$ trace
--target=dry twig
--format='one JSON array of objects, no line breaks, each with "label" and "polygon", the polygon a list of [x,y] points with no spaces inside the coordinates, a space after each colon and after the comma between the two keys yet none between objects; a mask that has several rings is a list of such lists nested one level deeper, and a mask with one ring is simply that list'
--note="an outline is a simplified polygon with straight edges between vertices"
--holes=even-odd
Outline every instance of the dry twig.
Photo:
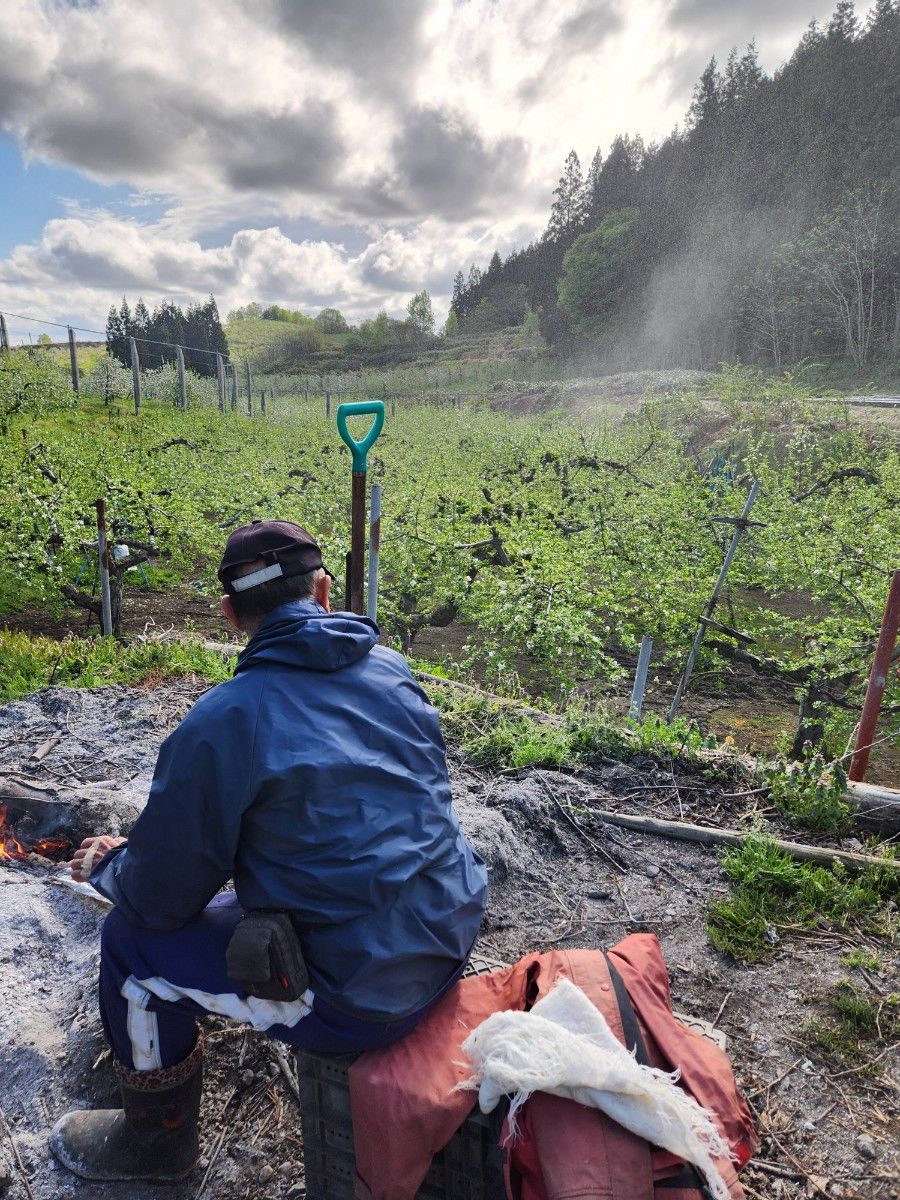
[{"label": "dry twig", "polygon": [[5,1115],[0,1108],[0,1120],[2,1120],[3,1126],[12,1149],[18,1167],[21,1174],[25,1189],[30,1200],[34,1200],[34,1194],[17,1146],[15,1142],[10,1128]]}]

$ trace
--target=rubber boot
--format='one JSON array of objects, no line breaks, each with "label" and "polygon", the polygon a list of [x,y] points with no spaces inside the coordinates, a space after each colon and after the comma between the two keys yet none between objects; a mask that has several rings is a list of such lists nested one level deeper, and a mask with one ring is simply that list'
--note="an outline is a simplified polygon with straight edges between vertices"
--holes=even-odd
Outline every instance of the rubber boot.
[{"label": "rubber boot", "polygon": [[198,1125],[202,1085],[202,1041],[198,1040],[196,1047],[186,1059],[172,1067],[154,1071],[135,1071],[118,1066],[123,1108],[117,1109],[69,1112],[56,1123],[50,1137],[50,1149],[62,1164],[81,1178],[98,1181],[153,1180],[166,1181],[180,1180],[190,1172],[199,1158]]}]

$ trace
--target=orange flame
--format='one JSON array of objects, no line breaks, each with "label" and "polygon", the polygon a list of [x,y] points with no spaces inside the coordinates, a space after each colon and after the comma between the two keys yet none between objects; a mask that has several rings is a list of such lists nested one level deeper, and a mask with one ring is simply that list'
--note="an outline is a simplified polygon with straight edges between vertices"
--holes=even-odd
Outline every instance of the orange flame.
[{"label": "orange flame", "polygon": [[66,839],[41,839],[29,848],[22,844],[13,834],[7,823],[7,805],[0,802],[0,861],[5,860],[12,861],[25,859],[30,852],[55,860],[59,860],[66,856],[71,848],[71,843]]}]

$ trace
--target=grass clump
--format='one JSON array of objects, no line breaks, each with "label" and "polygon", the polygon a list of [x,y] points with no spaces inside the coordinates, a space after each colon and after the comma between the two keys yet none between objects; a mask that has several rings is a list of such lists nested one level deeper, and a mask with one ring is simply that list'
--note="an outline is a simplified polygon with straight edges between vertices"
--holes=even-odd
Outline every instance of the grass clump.
[{"label": "grass clump", "polygon": [[783,934],[793,929],[810,930],[830,925],[846,926],[852,921],[874,934],[885,934],[891,917],[886,907],[887,901],[900,895],[900,872],[888,867],[872,867],[853,874],[837,862],[830,869],[795,860],[764,837],[751,837],[741,848],[728,851],[721,862],[732,887],[730,897],[710,904],[708,931],[713,946],[741,961],[755,963],[769,956]]},{"label": "grass clump", "polygon": [[880,971],[882,966],[881,959],[875,954],[861,948],[855,948],[842,955],[842,960],[845,965],[852,968],[859,968],[872,971]]},{"label": "grass clump", "polygon": [[180,676],[198,676],[214,684],[231,677],[233,664],[218,653],[191,641],[118,643],[109,638],[93,639],[68,637],[60,641],[43,637],[32,637],[24,633],[0,630],[0,703],[18,699],[49,686],[95,687],[113,684],[134,684]]},{"label": "grass clump", "polygon": [[892,995],[877,1002],[847,979],[841,979],[825,995],[825,1011],[823,1016],[811,1018],[804,1027],[803,1034],[811,1050],[818,1051],[851,1067],[862,1067],[865,1072],[873,1074],[882,1069],[876,1061],[873,1052],[878,1046],[890,1044],[900,1036],[900,995]]}]

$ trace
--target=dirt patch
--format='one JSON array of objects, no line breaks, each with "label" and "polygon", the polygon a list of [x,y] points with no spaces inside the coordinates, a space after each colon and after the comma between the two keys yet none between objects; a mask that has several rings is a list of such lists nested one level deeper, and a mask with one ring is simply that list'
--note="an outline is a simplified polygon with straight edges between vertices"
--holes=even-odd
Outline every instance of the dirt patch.
[{"label": "dirt patch", "polygon": [[[207,636],[215,636],[219,641],[227,640],[230,631],[219,609],[218,597],[205,597],[188,585],[162,590],[128,584],[123,599],[123,630],[126,635],[137,635],[173,629],[192,630]],[[0,619],[0,625],[12,630],[59,639],[67,635],[88,636],[100,633],[98,619],[92,614],[61,605],[55,606],[52,612],[39,605],[29,605],[20,611],[3,615]]]},{"label": "dirt patch", "polygon": [[[660,936],[669,966],[676,1008],[716,1022],[727,1034],[736,1074],[768,1130],[759,1156],[772,1165],[745,1174],[756,1195],[794,1200],[811,1195],[806,1173],[822,1178],[829,1197],[896,1197],[898,1125],[891,1078],[844,1072],[809,1049],[803,1030],[828,987],[849,974],[875,995],[886,994],[896,960],[880,945],[881,968],[859,973],[840,957],[859,941],[841,929],[789,941],[771,963],[739,968],[714,951],[706,938],[705,911],[710,899],[727,891],[716,853],[702,847],[604,827],[591,828],[590,841],[566,819],[559,802],[622,804],[626,795],[640,812],[658,783],[649,764],[611,765],[582,780],[546,771],[491,778],[452,754],[452,786],[462,822],[491,869],[492,890],[481,944],[486,954],[509,960],[534,948],[611,945],[632,930],[652,930]],[[110,1189],[81,1184],[55,1165],[47,1150],[48,1127],[68,1107],[112,1103],[114,1085],[93,998],[102,905],[74,894],[59,882],[60,868],[34,860],[0,867],[0,1002],[3,1019],[0,1085],[3,1107],[37,1200],[108,1200]],[[146,691],[118,687],[87,690],[52,689],[0,709],[0,772],[58,788],[102,791],[130,806],[145,797],[159,743],[199,693],[192,683]],[[116,1200],[186,1199],[196,1197],[206,1167],[210,1168],[207,1194],[225,1200],[256,1194],[295,1199],[304,1195],[297,1109],[270,1042],[211,1019],[208,1082],[204,1104],[204,1163],[186,1183],[172,1187],[116,1186]],[[0,1193],[25,1194],[7,1144],[0,1143]],[[715,786],[694,780],[694,817],[722,802]],[[890,1073],[897,1065],[887,1055],[882,1061]],[[856,1145],[866,1133],[865,1154]]]}]

